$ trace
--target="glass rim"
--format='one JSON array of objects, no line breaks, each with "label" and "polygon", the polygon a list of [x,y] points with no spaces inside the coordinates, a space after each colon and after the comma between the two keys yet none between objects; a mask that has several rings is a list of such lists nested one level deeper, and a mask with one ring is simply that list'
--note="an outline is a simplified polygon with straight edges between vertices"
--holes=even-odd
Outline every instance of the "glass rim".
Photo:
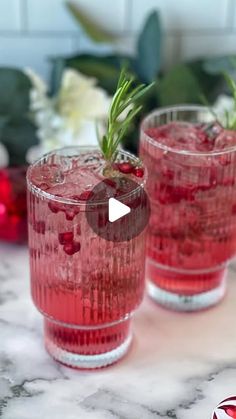
[{"label": "glass rim", "polygon": [[[27,185],[27,190],[35,192],[39,196],[51,201],[59,202],[60,203],[84,207],[88,206],[107,205],[107,200],[88,202],[84,200],[75,200],[71,198],[60,197],[43,190],[32,182],[30,178],[30,174],[33,167],[35,167],[46,158],[51,156],[56,155],[60,156],[60,153],[67,150],[69,151],[76,150],[80,151],[97,152],[102,155],[101,149],[97,146],[89,145],[77,145],[73,146],[67,146],[55,149],[42,155],[41,157],[36,160],[28,167],[26,175]],[[119,197],[119,200],[123,201],[122,200],[130,197],[137,192],[140,188],[144,188],[147,180],[147,169],[143,164],[144,170],[144,176],[141,183],[137,184],[137,188]],[[139,162],[140,160],[138,157],[127,151],[122,149],[118,149],[118,154],[122,154],[130,158],[131,161]],[[76,156],[79,156],[80,153],[77,152]]]},{"label": "glass rim", "polygon": [[[170,152],[182,155],[206,156],[210,157],[215,156],[219,156],[224,154],[228,154],[236,152],[236,145],[223,150],[214,151],[196,151],[176,149],[159,142],[160,141],[154,140],[150,135],[146,134],[144,126],[150,121],[151,121],[154,116],[159,116],[175,111],[196,111],[208,113],[210,116],[211,113],[208,107],[200,105],[190,104],[181,104],[179,105],[174,105],[155,109],[146,116],[142,121],[140,127],[140,133],[145,136],[145,140],[154,146],[164,150]],[[212,121],[214,121],[214,118],[212,114]],[[189,122],[184,120],[183,120],[183,122]]]}]

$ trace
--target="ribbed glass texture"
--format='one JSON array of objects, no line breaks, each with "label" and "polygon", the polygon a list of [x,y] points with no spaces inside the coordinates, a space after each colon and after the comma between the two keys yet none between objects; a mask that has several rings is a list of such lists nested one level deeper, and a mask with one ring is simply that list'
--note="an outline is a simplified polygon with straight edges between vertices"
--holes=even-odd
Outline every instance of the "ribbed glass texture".
[{"label": "ribbed glass texture", "polygon": [[140,155],[148,170],[149,175],[147,184],[152,210],[149,226],[147,252],[146,275],[148,282],[149,293],[157,302],[174,309],[190,311],[207,307],[216,303],[223,297],[225,289],[225,276],[227,263],[235,256],[236,250],[236,147],[230,147],[220,151],[187,151],[180,145],[177,149],[171,148],[168,138],[162,138],[161,142],[150,137],[146,132],[151,128],[155,128],[173,121],[184,121],[196,124],[211,123],[213,118],[207,108],[187,105],[163,109],[153,112],[144,120],[141,128]]},{"label": "ribbed glass texture", "polygon": [[[145,231],[130,241],[122,242],[115,242],[107,241],[95,234],[87,222],[86,215],[87,208],[84,202],[70,203],[63,201],[63,197],[53,197],[43,192],[33,184],[32,171],[30,168],[28,174],[29,245],[30,251],[31,285],[32,295],[35,305],[45,318],[45,340],[47,349],[57,359],[65,364],[77,367],[93,368],[107,365],[117,360],[126,352],[130,341],[130,317],[142,300],[144,288],[145,243]],[[66,149],[54,154],[50,154],[34,164],[34,167],[43,164],[60,164],[60,159],[73,157],[79,155],[80,150],[76,149],[68,153]],[[64,233],[73,234],[73,241],[80,250],[72,254],[67,254],[63,245]],[[90,211],[99,211],[99,205],[91,207]],[[88,150],[88,158],[93,158],[93,152]]]}]

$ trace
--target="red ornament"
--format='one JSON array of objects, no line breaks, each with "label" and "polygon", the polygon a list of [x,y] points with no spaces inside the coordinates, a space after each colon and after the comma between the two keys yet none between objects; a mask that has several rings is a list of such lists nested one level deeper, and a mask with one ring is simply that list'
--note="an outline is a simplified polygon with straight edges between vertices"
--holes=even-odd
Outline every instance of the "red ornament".
[{"label": "red ornament", "polygon": [[0,169],[0,240],[18,243],[26,242],[27,238],[27,214],[26,191],[26,167],[8,167],[10,168]]}]

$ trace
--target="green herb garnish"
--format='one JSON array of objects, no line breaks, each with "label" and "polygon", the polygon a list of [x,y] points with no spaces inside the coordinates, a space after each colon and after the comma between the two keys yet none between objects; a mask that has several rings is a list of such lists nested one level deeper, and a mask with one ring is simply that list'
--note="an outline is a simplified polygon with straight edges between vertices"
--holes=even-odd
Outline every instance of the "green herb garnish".
[{"label": "green herb garnish", "polygon": [[203,104],[207,107],[214,118],[219,125],[223,128],[227,130],[236,130],[236,82],[230,77],[228,73],[224,72],[223,75],[230,90],[234,101],[234,105],[232,110],[227,110],[225,109],[223,114],[223,118],[220,118],[216,113],[209,103],[205,95],[202,94],[200,97]]},{"label": "green herb garnish", "polygon": [[232,110],[231,111],[225,110],[224,112],[225,118],[225,122],[224,127],[229,130],[236,130],[236,82],[226,73],[224,73],[224,76],[230,90],[232,94],[234,101],[234,105]]},{"label": "green herb garnish", "polygon": [[[140,99],[155,83],[155,82],[147,86],[141,84],[135,87],[134,84],[135,78],[127,74],[125,68],[121,72],[117,87],[117,89],[112,101],[108,119],[107,129],[100,142],[102,152],[106,160],[111,161],[115,160],[118,147],[128,130],[131,123],[135,117],[142,109],[142,105],[137,103]],[[122,120],[122,113],[128,109],[130,108],[125,119]]]}]

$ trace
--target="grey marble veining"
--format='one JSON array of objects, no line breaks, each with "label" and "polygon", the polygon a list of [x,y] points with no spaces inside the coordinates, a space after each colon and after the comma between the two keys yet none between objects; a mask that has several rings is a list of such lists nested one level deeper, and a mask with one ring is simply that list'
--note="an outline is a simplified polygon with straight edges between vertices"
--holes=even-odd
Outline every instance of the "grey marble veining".
[{"label": "grey marble veining", "polygon": [[236,327],[235,323],[236,307],[236,268],[229,270],[229,291],[224,301],[213,309],[195,314],[183,314],[170,312],[155,306],[147,297],[136,315],[134,321],[135,338],[131,351],[121,362],[109,368],[94,372],[81,372],[63,367],[53,361],[44,350],[42,335],[42,320],[31,302],[29,288],[28,256],[26,248],[0,245],[0,418],[7,419],[150,419],[168,418],[177,419],[210,419],[213,408],[226,397],[235,393],[236,371]]}]

